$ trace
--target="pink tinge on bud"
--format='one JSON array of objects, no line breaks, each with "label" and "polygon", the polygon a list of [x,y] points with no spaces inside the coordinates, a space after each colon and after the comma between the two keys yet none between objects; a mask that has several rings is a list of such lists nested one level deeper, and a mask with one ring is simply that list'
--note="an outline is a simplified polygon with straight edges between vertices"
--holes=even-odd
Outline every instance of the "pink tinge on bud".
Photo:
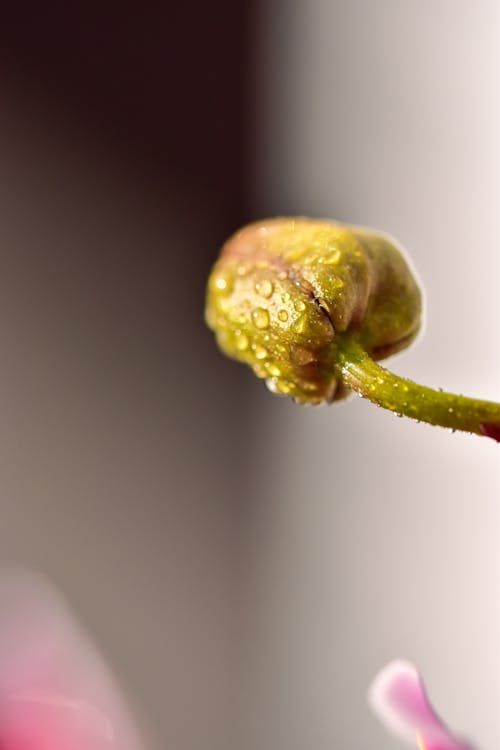
[{"label": "pink tinge on bud", "polygon": [[470,744],[452,734],[436,713],[429,701],[421,677],[413,665],[404,661],[394,661],[384,668],[376,677],[369,691],[368,698],[371,708],[383,724],[393,733],[404,741],[422,750],[474,750]]},{"label": "pink tinge on bud", "polygon": [[118,689],[103,661],[80,628],[55,590],[43,579],[30,573],[0,573],[0,750],[143,750],[143,746]]}]

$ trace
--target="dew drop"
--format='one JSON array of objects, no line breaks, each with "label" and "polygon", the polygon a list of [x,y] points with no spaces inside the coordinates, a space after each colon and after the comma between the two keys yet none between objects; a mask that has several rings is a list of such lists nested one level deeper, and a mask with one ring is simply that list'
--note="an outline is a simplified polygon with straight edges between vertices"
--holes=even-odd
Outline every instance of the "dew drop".
[{"label": "dew drop", "polygon": [[263,308],[259,307],[253,310],[251,314],[252,320],[256,328],[260,329],[264,329],[269,326],[270,320],[268,311]]},{"label": "dew drop", "polygon": [[276,364],[272,363],[268,363],[267,368],[268,371],[270,375],[277,378],[278,377],[282,374],[280,369]]},{"label": "dew drop", "polygon": [[264,347],[258,346],[255,349],[255,356],[258,360],[262,360],[266,358],[268,355],[268,351]]},{"label": "dew drop", "polygon": [[288,313],[285,309],[281,309],[278,313],[278,319],[282,322],[286,322],[288,319]]},{"label": "dew drop", "polygon": [[265,382],[267,387],[271,392],[275,394],[279,393],[277,386],[277,379],[275,378],[267,378]]},{"label": "dew drop", "polygon": [[215,286],[218,291],[228,295],[232,291],[233,287],[232,281],[230,277],[224,276],[218,276],[215,281]]},{"label": "dew drop", "polygon": [[283,303],[285,303],[285,304],[290,301],[291,296],[290,293],[286,292],[284,293],[283,293],[281,298]]},{"label": "dew drop", "polygon": [[264,279],[263,281],[256,283],[255,287],[255,291],[262,297],[267,299],[271,297],[274,290],[274,286],[272,282],[268,279]]},{"label": "dew drop", "polygon": [[305,332],[307,328],[307,321],[306,316],[302,315],[295,322],[293,328],[300,334],[306,333]]},{"label": "dew drop", "polygon": [[296,302],[294,306],[296,311],[298,312],[302,312],[306,309],[306,305],[303,301],[299,300],[300,301]]},{"label": "dew drop", "polygon": [[381,385],[383,385],[385,381],[384,382],[384,378],[379,376],[378,378],[377,376],[377,383]]},{"label": "dew drop", "polygon": [[448,409],[448,411],[451,415],[454,411],[453,406],[452,408],[451,405]]},{"label": "dew drop", "polygon": [[249,340],[247,336],[244,334],[240,334],[236,336],[235,342],[236,348],[240,351],[244,351],[248,348],[249,344]]}]

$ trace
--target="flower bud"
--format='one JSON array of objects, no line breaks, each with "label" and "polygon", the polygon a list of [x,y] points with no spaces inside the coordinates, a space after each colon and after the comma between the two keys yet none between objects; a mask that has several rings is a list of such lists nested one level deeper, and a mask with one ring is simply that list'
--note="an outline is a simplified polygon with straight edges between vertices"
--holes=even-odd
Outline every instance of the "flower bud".
[{"label": "flower bud", "polygon": [[209,278],[207,293],[206,321],[215,333],[220,348],[229,356],[250,365],[258,376],[264,378],[271,390],[291,396],[300,403],[330,402],[345,397],[350,392],[337,378],[335,372],[335,340],[341,335],[353,335],[373,358],[380,359],[404,348],[415,337],[420,324],[421,296],[410,270],[400,250],[387,238],[371,231],[330,222],[300,218],[277,218],[251,224],[239,231],[226,242]]}]

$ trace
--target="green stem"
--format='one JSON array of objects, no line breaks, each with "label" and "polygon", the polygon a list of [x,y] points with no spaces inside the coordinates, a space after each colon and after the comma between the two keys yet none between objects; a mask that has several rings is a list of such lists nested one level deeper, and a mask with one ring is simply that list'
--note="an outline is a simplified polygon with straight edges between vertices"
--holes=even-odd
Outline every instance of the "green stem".
[{"label": "green stem", "polygon": [[411,381],[393,374],[375,362],[352,336],[343,338],[339,336],[336,342],[337,353],[336,364],[339,378],[353,390],[380,406],[402,415],[434,425],[490,437],[500,442],[500,404],[448,393],[419,385]]}]

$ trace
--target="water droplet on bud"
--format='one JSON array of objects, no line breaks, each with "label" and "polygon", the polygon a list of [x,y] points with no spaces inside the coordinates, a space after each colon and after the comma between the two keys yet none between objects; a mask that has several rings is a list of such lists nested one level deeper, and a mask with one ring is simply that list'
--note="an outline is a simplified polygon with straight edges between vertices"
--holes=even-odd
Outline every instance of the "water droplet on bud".
[{"label": "water droplet on bud", "polygon": [[255,349],[255,356],[258,360],[262,360],[266,358],[268,356],[268,352],[265,348],[260,346],[256,346]]},{"label": "water droplet on bud", "polygon": [[255,291],[261,296],[266,299],[270,298],[274,290],[274,284],[268,279],[256,283],[255,287]]},{"label": "water droplet on bud", "polygon": [[249,344],[249,340],[247,336],[244,334],[240,334],[236,336],[235,341],[236,348],[240,351],[244,351],[248,348]]},{"label": "water droplet on bud", "polygon": [[252,321],[256,328],[260,329],[264,329],[268,327],[270,323],[270,319],[268,311],[263,308],[259,307],[252,311],[251,315]]},{"label": "water droplet on bud", "polygon": [[281,370],[276,364],[272,363],[268,363],[267,368],[267,370],[271,376],[275,377],[279,377],[281,374]]}]

